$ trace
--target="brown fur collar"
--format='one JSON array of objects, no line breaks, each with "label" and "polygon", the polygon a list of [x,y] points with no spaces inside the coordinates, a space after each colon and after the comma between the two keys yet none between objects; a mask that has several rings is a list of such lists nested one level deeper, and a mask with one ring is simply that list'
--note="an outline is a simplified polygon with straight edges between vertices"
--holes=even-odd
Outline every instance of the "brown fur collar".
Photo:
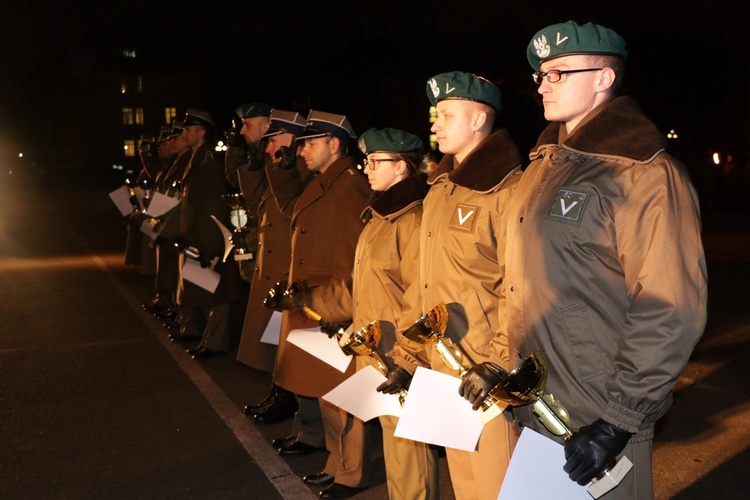
[{"label": "brown fur collar", "polygon": [[455,165],[454,155],[445,155],[434,172],[430,176],[428,181],[431,185],[441,176],[447,174],[450,181],[463,187],[479,192],[487,192],[498,186],[509,173],[521,165],[521,154],[506,129],[498,129],[489,136],[470,153],[460,165]]},{"label": "brown fur collar", "polygon": [[[399,212],[408,206],[424,199],[429,189],[427,182],[427,176],[423,173],[411,176],[396,184],[389,189],[383,192],[373,192],[368,203],[370,209],[382,217],[386,217]],[[368,214],[369,210],[365,210],[365,216]]]},{"label": "brown fur collar", "polygon": [[[644,162],[667,147],[666,138],[642,112],[636,102],[630,97],[624,96],[612,99],[602,104],[602,108],[589,120],[582,122],[575,132],[563,141],[563,145],[575,150],[593,154],[618,156]],[[550,123],[542,133],[530,156],[538,156],[541,146],[559,143],[560,123]]]}]

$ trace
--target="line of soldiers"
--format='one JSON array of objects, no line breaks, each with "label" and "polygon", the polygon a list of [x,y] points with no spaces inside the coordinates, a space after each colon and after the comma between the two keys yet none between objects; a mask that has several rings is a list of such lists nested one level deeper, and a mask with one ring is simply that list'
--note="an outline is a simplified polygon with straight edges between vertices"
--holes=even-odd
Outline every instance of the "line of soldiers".
[{"label": "line of soldiers", "polygon": [[[528,406],[512,407],[485,425],[475,452],[445,449],[456,498],[497,499],[519,431],[527,426],[563,443],[569,478],[584,486],[605,471],[615,459],[627,454],[635,469],[602,498],[653,498],[651,459],[654,422],[668,410],[672,390],[705,326],[706,277],[697,197],[683,166],[666,152],[666,140],[630,97],[617,96],[627,56],[623,37],[607,27],[570,21],[541,29],[528,44],[527,54],[549,123],[525,163],[509,132],[496,120],[502,109],[500,90],[486,79],[457,70],[428,79],[426,93],[438,116],[431,129],[444,156],[429,177],[422,172],[423,143],[416,135],[398,129],[370,129],[357,138],[346,116],[312,109],[307,117],[258,102],[240,105],[223,167],[214,160],[211,144],[214,125],[209,113],[189,109],[184,122],[162,132],[158,142],[162,169],[148,172],[161,192],[179,191],[182,201],[175,213],[164,218],[157,242],[156,298],[147,307],[167,319],[174,341],[200,340],[188,353],[200,360],[228,351],[227,316],[241,276],[252,284],[237,359],[254,368],[273,373],[273,385],[266,399],[244,409],[258,423],[274,423],[293,416],[292,434],[272,441],[283,457],[329,450],[325,469],[303,479],[322,488],[321,498],[348,498],[368,487],[370,442],[377,429],[319,398],[375,360],[359,356],[343,374],[286,340],[292,330],[318,327],[333,337],[350,325],[355,332],[377,319],[383,331],[376,350],[388,365],[386,380],[377,390],[394,395],[406,390],[419,365],[459,377],[434,348],[403,334],[438,303],[445,303],[449,315],[445,333],[468,361],[458,392],[477,409],[519,363],[541,350],[548,364],[547,388],[569,409],[571,434],[565,439],[550,435]],[[390,498],[439,498],[436,447],[395,437],[396,417],[380,417]],[[250,223],[246,241],[235,243],[254,252],[253,260],[215,262],[225,252],[222,236],[210,215],[231,228],[230,211],[220,196],[240,189]],[[216,293],[208,293],[179,277],[189,247],[202,267],[211,267],[222,276]],[[264,302],[282,310],[278,347],[260,341],[274,312]],[[366,157],[362,175],[348,149],[356,145]]]}]

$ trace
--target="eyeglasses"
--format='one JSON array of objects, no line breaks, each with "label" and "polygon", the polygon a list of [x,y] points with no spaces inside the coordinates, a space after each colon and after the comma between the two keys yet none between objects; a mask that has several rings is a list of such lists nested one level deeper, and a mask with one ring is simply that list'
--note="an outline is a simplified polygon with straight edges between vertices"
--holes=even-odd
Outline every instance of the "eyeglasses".
[{"label": "eyeglasses", "polygon": [[533,79],[536,84],[541,84],[545,77],[549,83],[557,83],[561,80],[563,75],[568,74],[584,72],[597,71],[601,70],[603,68],[589,68],[587,69],[565,70],[552,70],[545,72],[538,71],[533,73],[532,76]]},{"label": "eyeglasses", "polygon": [[369,159],[365,158],[363,164],[364,162],[364,169],[366,170],[368,169],[374,171],[378,169],[379,163],[384,162],[396,162],[400,160],[392,158],[379,158]]}]

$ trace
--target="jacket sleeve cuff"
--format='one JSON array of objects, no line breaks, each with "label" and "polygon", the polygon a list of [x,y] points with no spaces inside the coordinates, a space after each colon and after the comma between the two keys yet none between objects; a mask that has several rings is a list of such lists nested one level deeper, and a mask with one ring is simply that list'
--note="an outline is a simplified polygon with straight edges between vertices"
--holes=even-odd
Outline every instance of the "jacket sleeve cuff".
[{"label": "jacket sleeve cuff", "polygon": [[645,415],[620,405],[610,399],[602,419],[615,426],[621,429],[634,434],[638,432],[645,418]]}]

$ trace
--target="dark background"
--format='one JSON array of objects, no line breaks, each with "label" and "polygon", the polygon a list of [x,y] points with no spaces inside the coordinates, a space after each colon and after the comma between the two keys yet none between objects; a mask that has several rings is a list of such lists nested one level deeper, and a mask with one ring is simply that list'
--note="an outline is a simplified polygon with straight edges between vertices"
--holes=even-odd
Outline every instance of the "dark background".
[{"label": "dark background", "polygon": [[[58,143],[63,135],[70,150],[84,140],[94,148],[106,143],[104,150],[121,154],[122,142],[109,123],[122,124],[116,88],[96,101],[88,99],[100,89],[89,88],[99,75],[116,73],[125,67],[119,55],[124,48],[138,50],[139,70],[176,74],[179,90],[191,89],[179,99],[186,106],[210,111],[221,128],[228,127],[234,108],[243,101],[264,100],[279,108],[306,112],[311,108],[348,115],[357,134],[371,127],[395,126],[428,136],[426,78],[445,71],[460,70],[476,73],[496,82],[504,92],[505,121],[524,150],[531,146],[544,125],[541,106],[525,55],[526,45],[541,27],[570,19],[583,23],[591,20],[617,30],[626,40],[630,55],[623,93],[633,95],[665,134],[673,128],[679,135],[671,149],[687,163],[708,161],[715,150],[744,161],[750,138],[748,133],[749,1],[479,1],[469,2],[436,0],[428,2],[255,1],[175,2],[132,1],[92,3],[88,1],[5,3],[0,9],[0,24],[4,40],[0,49],[0,141],[33,151],[42,163],[71,157]],[[65,115],[76,115],[76,107],[85,108],[84,123],[98,123],[79,132],[81,116],[67,120]],[[111,94],[112,108],[98,103]],[[149,133],[158,134],[158,124],[152,124]],[[62,151],[50,157],[47,147]],[[186,110],[178,105],[178,117]],[[109,155],[97,149],[98,157]]]}]

